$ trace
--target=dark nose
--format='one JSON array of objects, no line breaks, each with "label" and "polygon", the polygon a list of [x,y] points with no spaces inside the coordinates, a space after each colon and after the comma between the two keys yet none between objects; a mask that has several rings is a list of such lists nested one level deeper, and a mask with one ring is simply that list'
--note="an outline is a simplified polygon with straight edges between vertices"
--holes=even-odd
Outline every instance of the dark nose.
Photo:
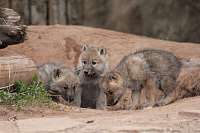
[{"label": "dark nose", "polygon": [[74,99],[74,98],[69,98],[70,102],[75,100]]},{"label": "dark nose", "polygon": [[107,106],[111,106],[111,104],[109,103],[107,103]]},{"label": "dark nose", "polygon": [[88,71],[85,70],[84,73],[86,75],[88,75]]}]

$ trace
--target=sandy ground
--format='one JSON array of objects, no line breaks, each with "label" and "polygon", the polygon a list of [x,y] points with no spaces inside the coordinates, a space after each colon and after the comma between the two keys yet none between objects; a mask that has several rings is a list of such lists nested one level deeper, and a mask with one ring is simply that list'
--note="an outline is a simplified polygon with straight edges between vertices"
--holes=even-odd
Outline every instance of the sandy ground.
[{"label": "sandy ground", "polygon": [[[1,106],[0,109],[0,120],[4,120],[0,122],[0,131],[14,132],[18,131],[25,132],[39,132],[43,131],[48,132],[63,132],[61,133],[70,132],[200,132],[200,96],[195,97],[182,99],[174,103],[161,107],[156,107],[151,109],[137,110],[113,110],[115,111],[107,110],[103,111],[99,110],[80,108],[71,107],[62,105],[60,106],[59,110],[54,110],[42,107],[38,109],[32,108],[23,109],[22,111],[13,111],[7,110]],[[8,128],[4,129],[6,125]]]},{"label": "sandy ground", "polygon": [[[125,55],[136,50],[149,49],[159,49],[171,51],[177,56],[184,59],[196,58],[200,59],[200,44],[185,43],[181,43],[159,40],[111,31],[99,29],[77,26],[62,26],[57,25],[53,26],[28,26],[28,40],[23,43],[5,48],[0,50],[0,56],[16,54],[22,54],[27,56],[34,61],[36,65],[49,61],[57,62],[67,66],[76,67],[81,50],[84,43],[89,45],[102,46],[106,48],[109,55],[109,69],[113,68],[120,60]],[[107,111],[77,108],[61,105],[61,107],[56,110],[50,109],[46,107],[36,108],[27,108],[20,111],[11,111],[0,105],[0,121],[7,121],[12,118],[19,120],[35,118],[42,118],[69,117],[77,122],[83,122],[77,125],[73,128],[68,128],[62,131],[68,131],[75,132],[79,131],[88,132],[140,132],[144,131],[155,132],[200,132],[200,96],[189,98],[181,99],[169,105],[161,107],[156,107],[151,109],[139,110],[122,110],[122,106],[130,104],[130,90],[127,93],[116,106],[107,108]],[[159,99],[160,94],[157,98]]]}]

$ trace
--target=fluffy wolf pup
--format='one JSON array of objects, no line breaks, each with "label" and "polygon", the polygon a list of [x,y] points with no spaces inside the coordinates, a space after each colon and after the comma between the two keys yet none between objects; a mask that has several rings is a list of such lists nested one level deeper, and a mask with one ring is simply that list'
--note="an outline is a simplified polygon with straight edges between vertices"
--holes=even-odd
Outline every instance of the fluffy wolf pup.
[{"label": "fluffy wolf pup", "polygon": [[[72,68],[63,66],[59,64],[53,63],[45,63],[38,67],[38,77],[44,81],[44,85],[45,89],[53,95],[61,95],[62,98],[70,102],[74,100],[75,91],[78,80],[77,76],[75,72]],[[59,102],[59,98],[55,96],[52,97],[55,102]]]},{"label": "fluffy wolf pup", "polygon": [[84,44],[82,50],[82,54],[80,55],[78,68],[79,72],[79,73],[78,77],[79,81],[75,94],[75,98],[73,102],[72,101],[72,106],[75,106],[84,108],[99,109],[103,110],[105,109],[104,104],[105,106],[105,95],[100,87],[100,84],[102,80],[101,74],[105,74],[107,71],[108,67],[107,54],[106,50],[102,45],[101,47],[91,46]]},{"label": "fluffy wolf pup", "polygon": [[[132,94],[131,98],[132,102],[129,108],[131,109],[135,109],[139,108],[140,95],[143,87],[145,90],[145,95],[146,101],[142,108],[153,107],[154,105],[161,106],[168,104],[172,102],[176,99],[176,81],[179,75],[182,64],[182,60],[175,56],[171,53],[166,51],[160,50],[145,50],[132,53],[124,57],[114,69],[103,76],[102,87],[103,90],[106,95],[107,101],[107,105],[110,106],[116,105],[121,97],[123,96],[128,88],[132,89]],[[164,97],[160,100],[155,103],[155,92],[156,88],[160,89],[164,93]]]}]

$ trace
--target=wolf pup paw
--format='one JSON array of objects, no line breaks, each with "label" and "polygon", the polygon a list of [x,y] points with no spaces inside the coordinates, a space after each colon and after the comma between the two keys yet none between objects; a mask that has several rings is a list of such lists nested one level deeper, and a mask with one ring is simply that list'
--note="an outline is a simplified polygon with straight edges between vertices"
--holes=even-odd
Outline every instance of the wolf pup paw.
[{"label": "wolf pup paw", "polygon": [[124,110],[130,110],[131,109],[131,105],[123,105],[122,108]]},{"label": "wolf pup paw", "polygon": [[122,107],[124,111],[125,110],[132,110],[141,109],[140,106],[136,105],[135,106],[127,105]]},{"label": "wolf pup paw", "polygon": [[162,100],[155,102],[154,106],[162,106],[167,104]]}]

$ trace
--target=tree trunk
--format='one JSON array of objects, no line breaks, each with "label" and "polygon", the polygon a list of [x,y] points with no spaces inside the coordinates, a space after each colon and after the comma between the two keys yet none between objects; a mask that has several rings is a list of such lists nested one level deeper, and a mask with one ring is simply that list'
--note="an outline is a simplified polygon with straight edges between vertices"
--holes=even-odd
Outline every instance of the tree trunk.
[{"label": "tree trunk", "polygon": [[37,72],[36,66],[32,60],[31,60],[27,57],[23,55],[11,55],[9,56],[1,56],[0,59],[0,88],[7,86],[9,86],[13,84],[21,77],[21,80],[26,83],[28,84],[31,83],[33,75],[38,73]]},{"label": "tree trunk", "polygon": [[3,48],[7,47],[9,45],[16,44],[24,42],[27,38],[27,32],[26,34],[27,27],[24,25],[19,25],[18,22],[20,20],[20,16],[15,12],[11,9],[5,8],[0,8],[0,49]]}]

